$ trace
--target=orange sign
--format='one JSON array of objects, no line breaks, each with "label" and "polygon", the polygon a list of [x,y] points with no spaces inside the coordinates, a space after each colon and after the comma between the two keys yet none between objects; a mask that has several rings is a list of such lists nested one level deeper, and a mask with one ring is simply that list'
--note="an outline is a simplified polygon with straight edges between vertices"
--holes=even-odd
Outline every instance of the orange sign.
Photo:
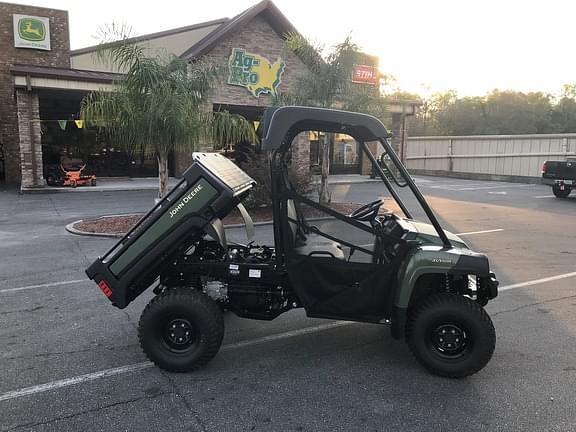
[{"label": "orange sign", "polygon": [[367,65],[354,65],[352,77],[352,82],[359,83],[375,85],[378,84],[379,76],[377,69],[375,67]]}]

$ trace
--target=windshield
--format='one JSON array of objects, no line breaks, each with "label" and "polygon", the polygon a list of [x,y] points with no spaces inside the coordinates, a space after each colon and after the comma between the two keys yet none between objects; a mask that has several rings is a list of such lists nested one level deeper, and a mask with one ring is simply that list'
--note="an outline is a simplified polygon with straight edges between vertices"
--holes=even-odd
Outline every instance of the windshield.
[{"label": "windshield", "polygon": [[397,215],[410,219],[417,219],[430,222],[445,246],[450,247],[451,243],[430,206],[422,195],[415,182],[399,159],[386,138],[382,138],[377,141],[359,143],[361,149],[371,164],[371,176],[379,179],[384,183],[385,189],[381,198],[392,198],[386,201],[386,208]]}]

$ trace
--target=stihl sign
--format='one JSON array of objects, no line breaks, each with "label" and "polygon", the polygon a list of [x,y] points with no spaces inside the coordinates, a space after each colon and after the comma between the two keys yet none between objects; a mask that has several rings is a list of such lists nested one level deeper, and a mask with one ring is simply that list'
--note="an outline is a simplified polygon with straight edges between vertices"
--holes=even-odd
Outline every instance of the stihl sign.
[{"label": "stihl sign", "polygon": [[375,85],[378,84],[379,77],[377,69],[375,67],[367,65],[355,65],[353,71],[352,78],[352,82],[359,83]]}]

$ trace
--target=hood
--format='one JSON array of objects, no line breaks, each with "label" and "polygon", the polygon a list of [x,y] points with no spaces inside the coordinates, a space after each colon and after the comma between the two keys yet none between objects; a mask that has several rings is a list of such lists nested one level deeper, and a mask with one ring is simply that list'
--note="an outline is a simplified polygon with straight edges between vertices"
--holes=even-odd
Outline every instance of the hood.
[{"label": "hood", "polygon": [[[410,238],[420,242],[423,244],[427,244],[442,245],[442,242],[435,229],[431,224],[412,220],[404,220],[409,225],[414,236]],[[469,246],[456,235],[446,230],[444,230],[448,238],[455,246],[467,248]]]}]

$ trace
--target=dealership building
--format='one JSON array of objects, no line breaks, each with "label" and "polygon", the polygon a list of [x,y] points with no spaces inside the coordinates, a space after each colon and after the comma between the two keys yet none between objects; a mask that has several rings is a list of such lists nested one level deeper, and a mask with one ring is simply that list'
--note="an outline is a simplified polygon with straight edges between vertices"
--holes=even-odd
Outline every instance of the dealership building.
[{"label": "dealership building", "polygon": [[[82,159],[98,177],[119,177],[156,176],[157,170],[156,161],[143,155],[130,154],[108,142],[106,135],[98,128],[83,122],[79,117],[80,102],[91,91],[102,89],[113,90],[115,81],[122,76],[98,60],[96,46],[70,51],[68,15],[66,11],[6,3],[0,3],[0,180],[29,189],[45,187],[47,171],[58,167],[63,157]],[[242,115],[257,124],[266,108],[272,106],[274,94],[291,93],[307,69],[302,60],[284,48],[284,35],[297,31],[276,6],[270,0],[264,0],[231,19],[225,18],[133,38],[134,42],[154,52],[161,51],[170,53],[190,61],[205,59],[228,70],[212,93],[210,103],[214,110],[224,110]],[[337,136],[331,151],[331,172],[336,173],[366,173],[369,169],[355,142],[348,136]],[[318,136],[311,132],[298,136],[291,160],[307,170],[314,169],[318,162]],[[395,138],[400,139],[404,132],[404,118],[414,113],[415,104],[391,106]],[[171,175],[179,176],[191,161],[191,154],[173,154],[170,163]],[[366,55],[363,67],[377,71],[377,60]],[[266,67],[265,73],[257,67]]]}]

